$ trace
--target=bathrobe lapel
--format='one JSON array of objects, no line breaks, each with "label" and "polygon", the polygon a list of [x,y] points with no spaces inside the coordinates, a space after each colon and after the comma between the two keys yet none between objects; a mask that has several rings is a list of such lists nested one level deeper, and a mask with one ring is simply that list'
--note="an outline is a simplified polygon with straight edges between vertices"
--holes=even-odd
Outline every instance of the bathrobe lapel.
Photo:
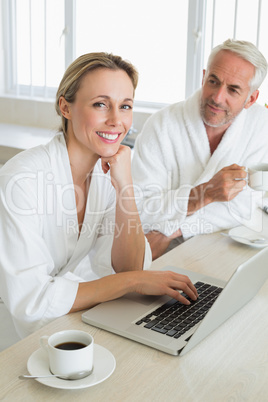
[{"label": "bathrobe lapel", "polygon": [[191,143],[196,155],[203,167],[203,172],[193,185],[196,186],[207,181],[221,169],[236,162],[236,164],[238,159],[242,160],[247,142],[246,133],[245,136],[245,141],[241,142],[241,131],[243,130],[245,119],[245,109],[242,110],[225,133],[219,145],[212,155],[210,151],[209,143],[205,127],[201,118],[199,108],[200,102],[196,102],[195,96],[199,96],[200,100],[200,92],[199,92],[186,101],[183,112],[185,123]]},{"label": "bathrobe lapel", "polygon": [[[199,106],[200,102],[200,91],[196,93],[186,101],[183,107],[183,116],[184,122],[183,126],[186,128],[187,134],[191,144],[191,147],[194,152],[196,160],[197,158],[202,166],[202,170],[205,170],[209,161],[211,156],[209,144],[207,134],[202,119],[201,119]],[[198,101],[195,99],[198,98]]]},{"label": "bathrobe lapel", "polygon": [[232,123],[223,136],[223,137],[217,148],[214,152],[209,159],[205,169],[203,173],[200,177],[195,185],[208,181],[214,175],[221,169],[234,163],[238,163],[238,160],[242,161],[245,149],[246,139],[243,143],[241,140],[241,132],[243,129],[245,117],[244,110],[243,110]]},{"label": "bathrobe lapel", "polygon": [[[67,242],[66,249],[68,253],[67,259],[67,263],[61,271],[62,276],[66,272],[74,270],[79,263],[89,252],[95,243],[99,233],[103,229],[101,227],[104,214],[107,212],[107,206],[109,202],[111,183],[109,174],[104,175],[101,169],[100,160],[96,164],[93,171],[89,190],[87,200],[86,210],[83,224],[79,237],[79,232],[74,187],[70,165],[68,154],[64,139],[62,136],[59,155],[55,159],[60,166],[53,171],[58,172],[57,182],[62,184],[62,199],[60,205],[64,206],[61,212],[62,223],[66,232],[66,240]],[[105,194],[104,188],[107,189]],[[109,184],[107,185],[107,179]]]}]

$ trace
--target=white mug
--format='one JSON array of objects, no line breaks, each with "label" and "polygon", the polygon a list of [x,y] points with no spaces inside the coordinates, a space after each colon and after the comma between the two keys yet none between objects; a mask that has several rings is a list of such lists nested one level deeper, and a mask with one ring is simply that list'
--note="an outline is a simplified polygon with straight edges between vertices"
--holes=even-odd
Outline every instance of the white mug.
[{"label": "white mug", "polygon": [[248,182],[249,186],[255,190],[268,191],[268,163],[262,163],[248,168]]},{"label": "white mug", "polygon": [[42,336],[40,339],[40,345],[47,351],[48,355],[50,371],[54,374],[61,376],[67,376],[71,374],[86,371],[91,371],[93,367],[93,359],[94,339],[89,333],[78,330],[65,330],[55,333],[50,336]]}]

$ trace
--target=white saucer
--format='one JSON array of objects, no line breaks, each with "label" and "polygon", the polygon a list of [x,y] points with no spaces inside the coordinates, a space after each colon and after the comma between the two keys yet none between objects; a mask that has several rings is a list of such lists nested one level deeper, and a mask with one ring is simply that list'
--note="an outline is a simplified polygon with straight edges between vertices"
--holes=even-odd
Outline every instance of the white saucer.
[{"label": "white saucer", "polygon": [[[46,378],[40,378],[35,380],[43,384],[54,388],[67,389],[79,389],[93,386],[106,380],[113,372],[115,370],[116,364],[115,358],[111,352],[105,348],[99,345],[95,344],[94,347],[94,370],[92,374],[82,379],[78,380],[64,380],[56,377]],[[33,353],[28,360],[27,365],[28,372],[32,375],[47,375],[51,374],[49,367],[48,358],[46,352],[41,348]]]},{"label": "white saucer", "polygon": [[[261,244],[254,243],[250,242],[250,240],[262,237],[267,237],[262,234],[263,233],[255,232],[255,231],[244,226],[240,226],[232,229],[228,231],[229,236],[234,240],[240,243],[248,245],[257,248],[263,248],[268,246],[268,240],[267,238],[267,243]],[[245,239],[241,239],[234,236],[240,236],[245,237]]]}]

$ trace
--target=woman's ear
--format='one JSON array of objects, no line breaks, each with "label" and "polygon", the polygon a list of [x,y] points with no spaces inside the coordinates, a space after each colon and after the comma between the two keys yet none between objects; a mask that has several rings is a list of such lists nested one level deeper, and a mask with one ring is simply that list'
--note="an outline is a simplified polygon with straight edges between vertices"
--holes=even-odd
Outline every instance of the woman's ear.
[{"label": "woman's ear", "polygon": [[70,105],[62,95],[59,99],[59,107],[63,116],[67,119],[70,119],[71,112],[70,111]]}]

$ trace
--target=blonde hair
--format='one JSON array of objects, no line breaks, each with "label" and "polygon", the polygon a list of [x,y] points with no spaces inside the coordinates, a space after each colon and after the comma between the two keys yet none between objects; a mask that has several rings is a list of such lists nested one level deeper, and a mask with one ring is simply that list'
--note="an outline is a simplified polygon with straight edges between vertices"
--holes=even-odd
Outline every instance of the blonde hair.
[{"label": "blonde hair", "polygon": [[131,80],[134,90],[136,89],[138,81],[138,73],[134,66],[129,62],[124,60],[119,56],[103,52],[98,52],[94,53],[90,53],[82,55],[72,62],[65,72],[57,91],[56,98],[55,107],[58,114],[61,118],[62,124],[59,130],[62,131],[66,139],[68,121],[62,114],[59,105],[59,99],[63,96],[67,102],[72,103],[75,101],[76,94],[79,89],[81,81],[86,74],[91,71],[100,68],[105,68],[113,70],[122,70],[126,72]]}]

